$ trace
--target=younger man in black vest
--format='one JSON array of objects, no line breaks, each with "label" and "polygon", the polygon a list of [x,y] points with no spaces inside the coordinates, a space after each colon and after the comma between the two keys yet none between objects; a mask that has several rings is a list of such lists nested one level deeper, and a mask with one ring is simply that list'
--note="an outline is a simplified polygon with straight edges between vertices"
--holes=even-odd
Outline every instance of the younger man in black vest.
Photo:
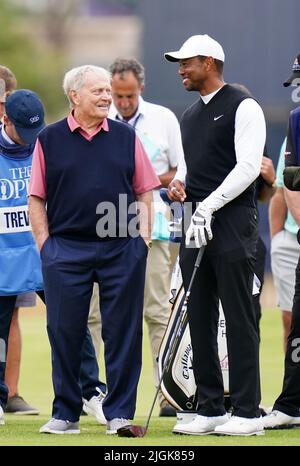
[{"label": "younger man in black vest", "polygon": [[[199,413],[191,423],[174,427],[174,432],[192,435],[201,435],[213,433],[232,435],[255,435],[263,433],[263,425],[259,415],[260,389],[258,344],[258,335],[252,293],[257,236],[257,214],[254,199],[254,183],[260,172],[265,139],[265,123],[262,110],[255,100],[242,91],[224,83],[223,76],[224,51],[219,43],[205,34],[189,37],[179,51],[164,54],[167,60],[179,63],[179,74],[187,91],[199,91],[201,97],[184,113],[181,124],[184,151],[187,170],[185,179],[176,176],[169,186],[169,195],[172,200],[185,201],[185,233],[181,245],[180,258],[184,287],[188,287],[199,247],[207,246],[195,280],[189,302],[188,312],[193,350],[193,367],[198,390]],[[217,348],[218,301],[220,297],[226,320],[229,365],[230,369],[229,380],[233,414],[229,420],[224,408],[222,377]],[[191,220],[188,214],[189,207],[193,214]],[[212,227],[211,223],[212,214],[216,218]],[[183,173],[179,166],[178,173]]]}]

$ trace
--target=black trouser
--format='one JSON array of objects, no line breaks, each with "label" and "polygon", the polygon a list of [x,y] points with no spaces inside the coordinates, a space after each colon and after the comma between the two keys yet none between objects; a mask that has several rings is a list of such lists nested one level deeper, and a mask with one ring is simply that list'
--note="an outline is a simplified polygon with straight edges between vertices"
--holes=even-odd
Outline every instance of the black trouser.
[{"label": "black trouser", "polygon": [[292,313],[291,331],[288,337],[286,354],[285,359],[285,368],[282,392],[281,393],[275,402],[273,409],[278,410],[294,417],[300,417],[300,258],[299,260],[296,269],[295,293],[293,302]]},{"label": "black trouser", "polygon": [[[225,317],[229,365],[229,387],[234,415],[249,418],[259,416],[260,389],[259,370],[259,349],[257,323],[253,303],[252,292],[257,236],[257,221],[255,209],[239,206],[226,206],[217,213],[213,228],[214,237],[207,246],[189,298],[188,313],[193,353],[193,368],[198,391],[199,414],[206,416],[216,416],[224,414],[224,390],[218,354],[217,337],[219,311],[218,302],[220,297]],[[184,247],[182,242],[180,253],[180,262],[185,290],[188,286],[198,250]]]}]

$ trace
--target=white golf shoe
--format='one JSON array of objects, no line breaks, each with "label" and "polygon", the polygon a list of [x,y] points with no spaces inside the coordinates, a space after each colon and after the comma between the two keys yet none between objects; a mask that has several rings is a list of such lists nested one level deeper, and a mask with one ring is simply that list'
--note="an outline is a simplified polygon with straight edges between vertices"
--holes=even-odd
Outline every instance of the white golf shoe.
[{"label": "white golf shoe", "polygon": [[293,417],[286,414],[282,412],[277,410],[273,410],[272,412],[263,418],[264,428],[267,429],[284,429],[296,427],[300,427],[300,417]]},{"label": "white golf shoe", "polygon": [[177,423],[178,424],[186,424],[192,422],[198,414],[194,411],[177,411],[176,415]]},{"label": "white golf shoe", "polygon": [[241,436],[264,435],[264,426],[262,418],[247,418],[235,416],[233,415],[228,421],[222,425],[218,425],[215,429],[213,433],[218,434],[236,436]]},{"label": "white golf shoe", "polygon": [[4,412],[0,404],[0,425],[4,425],[5,423],[4,416]]},{"label": "white golf shoe", "polygon": [[102,408],[104,398],[105,396],[101,391],[101,390],[97,388],[99,395],[95,396],[94,396],[89,400],[83,399],[83,411],[87,414],[95,417],[99,424],[106,425],[106,420],[103,411],[103,406]]},{"label": "white golf shoe", "polygon": [[207,435],[213,433],[215,428],[220,425],[227,423],[228,419],[228,415],[227,414],[220,416],[214,416],[208,417],[200,415],[196,415],[196,416],[191,422],[185,423],[176,424],[173,429],[173,433],[177,434],[196,435]]}]

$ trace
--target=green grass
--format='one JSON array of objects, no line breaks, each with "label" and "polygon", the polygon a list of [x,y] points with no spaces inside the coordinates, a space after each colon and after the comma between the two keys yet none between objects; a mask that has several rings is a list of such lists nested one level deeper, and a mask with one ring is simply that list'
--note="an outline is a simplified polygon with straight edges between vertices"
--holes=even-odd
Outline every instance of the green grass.
[{"label": "green grass", "polygon": [[[170,433],[175,422],[173,418],[158,418],[158,407],[155,408],[147,435],[142,439],[127,439],[105,435],[105,426],[100,426],[90,417],[81,417],[81,434],[60,436],[50,435],[42,435],[38,433],[39,427],[49,419],[53,394],[51,380],[50,351],[45,328],[45,315],[42,307],[39,311],[25,310],[21,312],[21,321],[23,340],[23,347],[20,386],[20,393],[30,403],[39,408],[42,413],[38,416],[22,416],[6,415],[6,425],[0,427],[0,439],[1,445],[75,445],[96,446],[103,445],[107,447],[128,446],[180,446],[184,447],[234,445],[300,445],[300,429],[285,430],[269,432],[268,430],[264,436],[254,437],[178,436]],[[283,367],[282,332],[279,311],[266,310],[263,314],[261,325],[261,367],[262,389],[262,404],[270,407],[281,390]],[[136,416],[135,422],[144,425],[146,421],[154,395],[152,366],[147,333],[145,328],[143,367],[139,388]]]}]

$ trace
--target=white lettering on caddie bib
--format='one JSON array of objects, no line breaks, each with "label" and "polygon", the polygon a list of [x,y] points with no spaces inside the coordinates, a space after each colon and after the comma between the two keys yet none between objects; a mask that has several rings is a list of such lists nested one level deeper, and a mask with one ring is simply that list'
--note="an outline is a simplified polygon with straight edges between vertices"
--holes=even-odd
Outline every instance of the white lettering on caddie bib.
[{"label": "white lettering on caddie bib", "polygon": [[11,233],[17,233],[22,232],[31,231],[31,228],[29,219],[28,206],[24,205],[25,206],[8,207],[4,207],[0,208],[0,234]]}]

